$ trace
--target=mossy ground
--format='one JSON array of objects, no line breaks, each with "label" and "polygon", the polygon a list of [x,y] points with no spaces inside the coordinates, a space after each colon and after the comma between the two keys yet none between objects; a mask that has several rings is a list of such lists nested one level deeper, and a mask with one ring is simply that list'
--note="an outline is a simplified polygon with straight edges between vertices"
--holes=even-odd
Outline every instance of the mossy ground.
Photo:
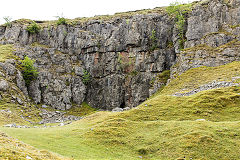
[{"label": "mossy ground", "polygon": [[[187,71],[170,83],[164,90],[134,109],[120,113],[104,112],[97,112],[69,125],[60,127],[44,128],[17,129],[11,128],[0,128],[0,130],[29,144],[40,149],[46,149],[74,159],[175,159],[180,158],[189,160],[192,159],[217,159],[239,159],[240,141],[240,121],[239,123],[240,111],[239,107],[240,101],[240,87],[236,86],[203,91],[193,95],[184,97],[180,97],[170,96],[170,94],[180,91],[184,88],[188,90],[209,82],[213,80],[223,80],[228,81],[233,77],[239,75],[239,62],[234,62],[223,66],[215,67],[201,67]],[[205,119],[205,121],[195,121],[198,119]]]},{"label": "mossy ground", "polygon": [[91,107],[92,106],[90,106],[85,102],[84,102],[80,105],[82,106],[73,105],[73,107],[69,110],[66,111],[66,115],[82,116],[86,116],[95,112],[96,112],[96,109]]}]

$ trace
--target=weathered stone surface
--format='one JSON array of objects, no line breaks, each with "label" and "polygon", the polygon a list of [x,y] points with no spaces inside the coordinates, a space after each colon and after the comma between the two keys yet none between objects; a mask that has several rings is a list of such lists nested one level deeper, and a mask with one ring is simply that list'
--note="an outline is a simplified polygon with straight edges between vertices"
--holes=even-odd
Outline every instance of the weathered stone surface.
[{"label": "weathered stone surface", "polygon": [[9,85],[7,81],[5,80],[0,80],[0,91],[6,91],[8,89]]},{"label": "weathered stone surface", "polygon": [[39,80],[35,80],[31,82],[28,90],[29,91],[29,95],[37,105],[39,103],[41,102],[41,93],[39,85]]},{"label": "weathered stone surface", "polygon": [[40,106],[43,108],[48,108],[48,106],[44,105]]},{"label": "weathered stone surface", "polygon": [[75,66],[74,70],[75,68],[75,74],[78,76],[83,76],[84,74],[84,69],[82,67],[76,66]]},{"label": "weathered stone surface", "polygon": [[[214,36],[206,41],[204,42],[207,44],[214,47],[214,46],[218,46],[224,43],[226,43],[233,38],[236,34],[232,34],[228,32],[229,28],[229,27],[226,26],[233,26],[239,24],[240,24],[240,17],[239,13],[240,11],[240,7],[236,5],[226,4],[220,0],[215,0],[211,1],[205,1],[205,3],[201,3],[194,8],[191,14],[188,19],[188,26],[186,34],[187,41],[185,44],[186,47],[192,47],[203,42],[202,39],[205,36],[214,35],[218,33],[222,33],[220,35]],[[234,0],[230,2],[233,4],[238,3],[237,0]],[[237,33],[238,37],[240,33]],[[228,6],[231,5],[231,7]]]},{"label": "weathered stone surface", "polygon": [[20,71],[17,71],[16,78],[16,82],[19,89],[27,96],[28,94],[27,87],[26,89],[25,82],[22,75]]},{"label": "weathered stone surface", "polygon": [[7,75],[11,76],[15,75],[16,69],[14,64],[9,63],[5,62],[7,63],[1,63],[0,61],[0,67],[2,67],[6,73]]},{"label": "weathered stone surface", "polygon": [[[108,27],[106,29],[98,23],[93,22],[84,27],[84,32],[77,27],[63,26],[51,29],[54,39],[47,39],[43,42],[51,47],[46,48],[39,46],[34,47],[27,45],[22,46],[16,45],[16,49],[15,54],[21,58],[27,55],[36,60],[36,65],[39,70],[38,82],[32,82],[29,88],[29,95],[33,98],[36,103],[42,102],[57,109],[63,110],[71,108],[72,102],[79,105],[84,101],[88,102],[91,106],[110,110],[117,107],[135,107],[149,97],[149,81],[158,73],[170,68],[175,60],[175,53],[174,48],[166,48],[172,37],[167,35],[171,33],[171,25],[173,21],[165,15],[160,15],[159,14],[146,16],[142,15],[135,16],[129,20],[129,24],[125,24],[125,20],[118,19],[116,24],[114,19],[103,24]],[[153,29],[156,30],[156,34],[157,40],[156,45],[164,49],[157,49],[153,51],[148,51],[152,44],[149,39]],[[90,81],[87,85],[83,84],[84,70],[90,74]],[[41,38],[45,38],[45,32],[43,28],[44,33],[40,33],[39,42],[42,43]],[[61,33],[68,29],[66,37]],[[100,36],[100,42],[96,40],[96,34]],[[163,27],[160,29],[156,27],[158,23]],[[123,26],[122,31],[118,30],[119,26]],[[129,37],[124,33],[133,35]],[[58,42],[54,41],[55,37]],[[168,26],[168,30],[164,27]],[[161,42],[158,38],[162,38]],[[71,46],[67,45],[71,42]],[[55,35],[57,33],[61,35]]]},{"label": "weathered stone surface", "polygon": [[188,69],[195,68],[202,66],[214,67],[217,66],[222,65],[233,62],[234,61],[239,61],[240,59],[240,43],[239,41],[231,45],[227,45],[221,49],[222,48],[218,49],[210,48],[207,46],[193,48],[188,50],[184,51],[177,55],[177,58],[176,65],[172,66],[171,71],[171,77],[173,78],[176,73],[179,75],[184,72],[188,70]]},{"label": "weathered stone surface", "polygon": [[86,87],[83,83],[80,78],[74,78],[72,84],[72,94],[73,102],[77,104],[81,105],[85,98],[86,94]]},{"label": "weathered stone surface", "polygon": [[19,104],[22,105],[23,103],[23,102],[18,96],[16,99]]},{"label": "weathered stone surface", "polygon": [[185,48],[190,48],[183,51],[179,54],[177,54],[176,64],[171,69],[171,79],[178,75],[191,68],[196,68],[202,66],[217,66],[226,64],[231,62],[240,60],[240,50],[239,48],[240,44],[239,39],[240,41],[240,25],[240,6],[232,4],[239,4],[239,0],[232,0],[227,3],[220,0],[215,0],[211,1],[205,1],[200,3],[194,8],[192,12],[189,16],[188,21],[186,36],[187,40],[185,44]]},{"label": "weathered stone surface", "polygon": [[6,127],[10,127],[10,128],[14,127],[15,129],[16,125],[17,124],[7,124],[3,126]]}]

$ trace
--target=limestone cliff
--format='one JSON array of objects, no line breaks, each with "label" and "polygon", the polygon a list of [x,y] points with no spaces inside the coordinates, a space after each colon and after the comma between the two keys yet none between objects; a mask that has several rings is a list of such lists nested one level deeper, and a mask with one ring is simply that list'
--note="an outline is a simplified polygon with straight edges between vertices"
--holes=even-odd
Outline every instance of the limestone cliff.
[{"label": "limestone cliff", "polygon": [[[240,0],[233,0],[226,2],[222,0],[213,0],[194,3],[192,11],[185,15],[186,21],[183,29],[186,40],[184,44],[184,50],[180,52],[178,30],[176,26],[176,19],[168,14],[163,8],[159,8],[155,9],[151,12],[136,14],[130,14],[126,16],[114,16],[106,20],[96,19],[91,19],[87,21],[74,21],[74,23],[63,25],[57,25],[50,22],[36,22],[43,27],[40,32],[36,34],[31,34],[26,30],[29,23],[28,21],[17,21],[13,23],[11,27],[0,26],[0,40],[1,44],[14,44],[15,49],[14,54],[22,59],[26,55],[36,60],[36,65],[39,70],[39,75],[37,80],[32,82],[27,90],[22,81],[21,74],[17,69],[11,73],[15,78],[18,86],[24,93],[29,95],[36,103],[43,103],[57,109],[65,110],[71,108],[74,103],[80,105],[84,100],[93,107],[110,110],[116,107],[134,107],[138,105],[159,89],[164,83],[155,79],[164,71],[171,69],[172,78],[188,69],[202,65],[213,66],[219,65],[231,62],[239,59],[240,21]],[[6,71],[10,68],[16,68],[13,63],[6,62],[1,65]],[[83,83],[83,79],[86,74],[91,75],[87,83]],[[219,50],[213,53],[208,51]]]},{"label": "limestone cliff", "polygon": [[226,64],[231,62],[240,60],[240,42],[240,0],[222,1],[216,1],[204,1],[199,3],[192,11],[187,21],[188,25],[187,26],[185,49],[181,53],[177,54],[177,58],[176,63],[171,69],[172,73],[172,77],[176,76],[191,68],[196,68],[202,66],[217,66]]}]

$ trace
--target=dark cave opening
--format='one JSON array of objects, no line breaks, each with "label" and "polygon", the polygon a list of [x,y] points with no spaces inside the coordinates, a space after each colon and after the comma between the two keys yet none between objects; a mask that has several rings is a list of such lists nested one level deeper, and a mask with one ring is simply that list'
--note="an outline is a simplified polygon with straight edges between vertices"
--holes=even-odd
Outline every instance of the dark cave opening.
[{"label": "dark cave opening", "polygon": [[125,101],[123,101],[120,106],[120,108],[125,108]]}]

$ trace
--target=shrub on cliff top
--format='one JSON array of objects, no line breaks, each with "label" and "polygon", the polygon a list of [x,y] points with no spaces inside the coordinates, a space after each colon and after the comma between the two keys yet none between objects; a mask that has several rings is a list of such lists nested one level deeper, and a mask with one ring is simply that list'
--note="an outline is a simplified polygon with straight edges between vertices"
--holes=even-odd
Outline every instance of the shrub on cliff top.
[{"label": "shrub on cliff top", "polygon": [[38,73],[36,67],[34,65],[35,60],[33,60],[27,56],[23,59],[25,60],[20,61],[22,62],[21,67],[21,69],[23,76],[24,79],[27,87],[29,86],[31,81],[36,79],[38,75]]},{"label": "shrub on cliff top", "polygon": [[67,23],[67,22],[66,18],[62,17],[56,17],[58,18],[57,23],[57,25],[66,25]]},{"label": "shrub on cliff top", "polygon": [[27,27],[27,31],[32,34],[39,33],[41,29],[41,27],[35,22],[34,22],[28,26]]}]

